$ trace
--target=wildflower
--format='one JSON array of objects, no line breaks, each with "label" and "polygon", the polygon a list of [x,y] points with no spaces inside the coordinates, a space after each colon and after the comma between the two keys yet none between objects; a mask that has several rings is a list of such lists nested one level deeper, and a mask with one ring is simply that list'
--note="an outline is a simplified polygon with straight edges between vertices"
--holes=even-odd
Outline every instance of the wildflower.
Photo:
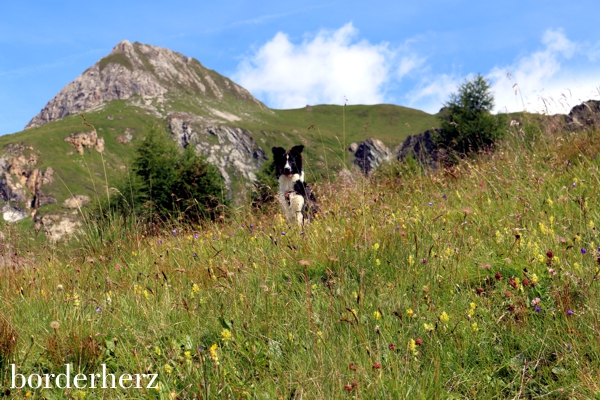
[{"label": "wildflower", "polygon": [[421,346],[423,344],[423,340],[419,338],[418,337],[415,341],[415,342],[417,346]]},{"label": "wildflower", "polygon": [[282,236],[286,235],[286,233],[287,232],[283,231],[281,233]]},{"label": "wildflower", "polygon": [[168,364],[167,363],[164,367],[165,372],[168,374],[170,374],[171,373],[173,368]]},{"label": "wildflower", "polygon": [[64,289],[63,285],[59,284],[58,286],[57,284],[57,291],[59,291],[59,292],[64,290]]},{"label": "wildflower", "polygon": [[211,360],[216,364],[214,365],[219,365],[219,361],[217,352],[217,348],[218,348],[217,344],[213,344],[209,349],[209,353]]},{"label": "wildflower", "polygon": [[411,318],[415,315],[413,310],[410,308],[406,310],[406,312],[407,316]]},{"label": "wildflower", "polygon": [[448,314],[445,311],[439,316],[439,320],[444,323],[446,323],[448,322],[450,318]]},{"label": "wildflower", "polygon": [[432,202],[429,202],[428,205],[429,206],[431,207],[433,204]]},{"label": "wildflower", "polygon": [[534,307],[540,304],[541,303],[541,299],[538,297],[534,298],[531,302],[531,306],[535,306]]},{"label": "wildflower", "polygon": [[177,231],[175,228],[172,232],[173,236],[177,236]]},{"label": "wildflower", "polygon": [[57,321],[53,321],[50,323],[50,327],[54,330],[55,330],[59,329],[60,325],[61,324]]},{"label": "wildflower", "polygon": [[379,243],[375,243],[372,247],[373,252],[374,251],[377,251],[378,250],[380,246]]},{"label": "wildflower", "polygon": [[95,311],[97,312],[101,312],[102,310],[102,308],[101,307],[97,307]]},{"label": "wildflower", "polygon": [[432,324],[424,323],[424,325],[423,326],[426,331],[430,332],[434,330],[435,329],[433,325]]},{"label": "wildflower", "polygon": [[373,364],[373,369],[380,369],[381,367],[381,363],[379,363],[377,362]]},{"label": "wildflower", "polygon": [[379,320],[381,318],[381,314],[378,310],[374,311],[373,316],[375,320]]},{"label": "wildflower", "polygon": [[500,272],[496,272],[495,275],[495,279],[497,280],[501,280],[502,278],[502,274],[501,276]]},{"label": "wildflower", "polygon": [[185,350],[184,355],[187,360],[191,360],[192,357],[191,352],[192,351],[187,350],[189,351],[186,351]]},{"label": "wildflower", "polygon": [[157,242],[160,246],[163,242],[162,241],[162,240],[163,239],[158,239]]},{"label": "wildflower", "polygon": [[375,260],[376,266],[379,266],[381,263],[379,259],[377,259]]},{"label": "wildflower", "polygon": [[395,351],[396,349],[396,347],[394,343],[390,343],[389,345],[389,349],[392,351]]},{"label": "wildflower", "polygon": [[408,350],[413,352],[415,351],[417,346],[415,341],[414,339],[410,339],[408,345]]},{"label": "wildflower", "polygon": [[476,303],[472,302],[470,304],[470,309],[474,310],[477,306]]},{"label": "wildflower", "polygon": [[349,365],[349,369],[352,371],[356,371],[357,369],[357,365],[353,363],[350,363]]},{"label": "wildflower", "polygon": [[225,342],[231,341],[232,339],[232,334],[230,330],[228,329],[224,329],[221,333],[222,340]]},{"label": "wildflower", "polygon": [[477,322],[473,322],[471,326],[472,330],[475,332],[477,332],[479,330]]},{"label": "wildflower", "polygon": [[538,305],[538,307],[537,305],[534,309],[535,312],[539,312],[542,311],[542,307]]},{"label": "wildflower", "polygon": [[536,286],[539,281],[539,279],[537,275],[537,273],[536,275],[535,273],[531,275],[531,278],[532,286]]},{"label": "wildflower", "polygon": [[289,341],[293,341],[293,335],[292,333],[288,333],[288,337]]},{"label": "wildflower", "polygon": [[546,256],[550,259],[552,259],[554,256],[554,254],[552,250],[548,250],[546,253]]},{"label": "wildflower", "polygon": [[586,254],[587,252],[585,248],[581,248],[581,250],[580,250],[582,255]]},{"label": "wildflower", "polygon": [[409,265],[413,265],[414,263],[414,259],[412,255],[409,255],[408,260]]},{"label": "wildflower", "polygon": [[572,309],[568,309],[566,313],[568,316],[573,315],[574,313],[574,311]]},{"label": "wildflower", "polygon": [[194,239],[198,239],[199,236],[198,233],[194,233],[193,236]]}]

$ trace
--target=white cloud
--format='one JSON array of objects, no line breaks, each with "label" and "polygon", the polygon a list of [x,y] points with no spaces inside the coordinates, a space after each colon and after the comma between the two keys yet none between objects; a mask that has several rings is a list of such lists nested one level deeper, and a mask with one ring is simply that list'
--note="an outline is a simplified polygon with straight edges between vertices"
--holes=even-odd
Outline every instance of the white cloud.
[{"label": "white cloud", "polygon": [[343,104],[346,98],[349,104],[374,104],[383,102],[385,98],[385,89],[391,78],[391,62],[395,55],[386,43],[372,44],[364,40],[356,40],[358,32],[350,22],[336,31],[321,30],[313,37],[298,44],[292,43],[287,35],[281,32],[254,53],[243,60],[234,76],[234,80],[274,108],[298,108],[310,104]]},{"label": "white cloud", "polygon": [[539,112],[551,114],[560,113],[568,113],[572,107],[586,100],[599,98],[600,73],[597,69],[589,72],[574,69],[571,62],[584,58],[592,59],[593,49],[569,40],[562,30],[550,30],[545,32],[542,38],[544,48],[522,57],[511,65],[500,67],[495,67],[487,76],[492,82],[492,88],[495,93],[496,111],[522,111]]}]

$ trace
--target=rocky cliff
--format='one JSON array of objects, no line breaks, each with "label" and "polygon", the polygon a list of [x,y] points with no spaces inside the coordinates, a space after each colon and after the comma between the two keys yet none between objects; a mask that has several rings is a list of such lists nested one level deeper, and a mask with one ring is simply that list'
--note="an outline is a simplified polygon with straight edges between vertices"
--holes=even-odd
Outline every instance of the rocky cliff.
[{"label": "rocky cliff", "polygon": [[36,127],[62,118],[68,115],[94,109],[109,101],[128,99],[137,94],[145,101],[162,97],[170,93],[186,93],[198,95],[208,100],[222,100],[229,97],[266,109],[264,105],[253,97],[249,92],[229,79],[201,65],[199,61],[168,49],[135,42],[132,44],[126,40],[117,44],[110,54],[103,58],[66,86],[26,125],[25,129]]}]

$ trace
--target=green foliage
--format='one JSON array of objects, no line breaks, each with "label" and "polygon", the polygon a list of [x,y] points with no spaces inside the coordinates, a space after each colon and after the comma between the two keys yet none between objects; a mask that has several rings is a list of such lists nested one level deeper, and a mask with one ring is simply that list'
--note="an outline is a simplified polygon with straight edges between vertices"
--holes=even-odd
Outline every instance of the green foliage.
[{"label": "green foliage", "polygon": [[459,88],[458,93],[454,93],[450,96],[450,100],[445,104],[445,109],[439,114],[442,124],[442,130],[437,139],[438,145],[448,150],[452,153],[466,154],[492,147],[502,136],[504,124],[504,117],[491,114],[494,104],[494,99],[490,89],[489,81],[480,75],[476,75],[472,80],[464,82]]},{"label": "green foliage", "polygon": [[275,177],[275,164],[273,160],[267,160],[262,166],[260,170],[256,175],[257,178],[254,184],[252,195],[252,202],[253,206],[262,209],[266,209],[268,205],[274,203],[276,196],[278,186],[278,182]]},{"label": "green foliage", "polygon": [[122,178],[117,187],[119,192],[111,201],[110,207],[125,213],[134,213],[148,220],[165,220],[185,217],[186,221],[193,222],[208,218],[215,219],[220,207],[229,204],[224,197],[224,182],[215,166],[208,163],[195,153],[192,147],[187,148],[180,154],[175,143],[169,139],[160,127],[154,125],[148,132],[145,139],[136,150],[131,174]]}]

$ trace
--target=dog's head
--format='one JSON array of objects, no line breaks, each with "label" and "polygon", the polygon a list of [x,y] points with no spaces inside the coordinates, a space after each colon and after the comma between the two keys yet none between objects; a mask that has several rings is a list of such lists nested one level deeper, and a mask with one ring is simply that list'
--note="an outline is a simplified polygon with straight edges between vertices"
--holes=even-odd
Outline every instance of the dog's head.
[{"label": "dog's head", "polygon": [[295,174],[302,174],[303,167],[302,166],[302,152],[304,147],[303,145],[294,146],[290,151],[286,151],[283,147],[273,147],[272,149],[276,171],[276,177],[278,180],[281,175],[283,175],[288,178]]}]

